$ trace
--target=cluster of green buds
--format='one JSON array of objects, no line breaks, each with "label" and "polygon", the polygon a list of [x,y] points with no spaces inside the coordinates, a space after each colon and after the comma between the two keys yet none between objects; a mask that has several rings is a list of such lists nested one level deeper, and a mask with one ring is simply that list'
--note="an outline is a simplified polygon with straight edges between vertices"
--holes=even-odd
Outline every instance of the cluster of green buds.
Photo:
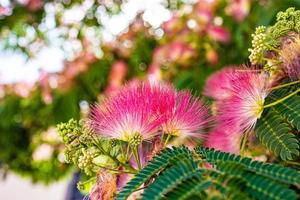
[{"label": "cluster of green buds", "polygon": [[81,135],[80,129],[80,125],[78,121],[73,119],[71,119],[66,123],[61,123],[57,125],[57,128],[59,133],[62,138],[64,143],[66,144],[70,144],[79,137],[80,133]]},{"label": "cluster of green buds", "polygon": [[[57,125],[57,129],[65,144],[65,153],[66,161],[74,164],[78,166],[82,171],[89,176],[91,176],[97,173],[101,167],[109,166],[114,168],[118,166],[118,164],[126,163],[128,161],[126,156],[119,152],[121,151],[122,145],[118,140],[110,140],[102,138],[93,133],[93,132],[89,127],[85,125],[84,121],[78,121],[71,118],[68,122]],[[134,143],[138,143],[137,146],[141,142],[141,138],[137,135],[134,140]]]},{"label": "cluster of green buds", "polygon": [[249,49],[250,53],[251,53],[249,57],[250,61],[252,64],[256,64],[260,62],[264,55],[266,51],[267,49],[268,51],[267,45],[266,47],[265,42],[267,37],[266,34],[266,27],[262,26],[258,27],[257,27],[255,32],[256,33],[252,34],[252,47],[253,48]]},{"label": "cluster of green buds", "polygon": [[285,28],[288,31],[294,31],[299,33],[300,31],[300,12],[299,10],[295,10],[295,8],[289,8],[284,12],[279,12],[277,15],[276,23],[274,26],[274,27],[273,33],[274,31],[278,33],[280,32],[284,32]]},{"label": "cluster of green buds", "polygon": [[95,149],[91,148],[87,149],[82,148],[82,153],[79,157],[78,160],[78,167],[84,171],[87,175],[93,175],[93,172],[97,172],[97,170],[95,164],[93,162],[94,158],[97,157],[98,153]]},{"label": "cluster of green buds", "polygon": [[140,144],[141,144],[142,140],[142,136],[138,133],[133,134],[131,137],[130,136],[129,143],[130,147],[134,149],[135,148]]},{"label": "cluster of green buds", "polygon": [[263,26],[258,27],[255,32],[252,36],[252,48],[249,49],[250,53],[249,59],[252,64],[266,64],[268,59],[263,59],[267,57],[267,52],[277,52],[280,47],[281,43],[281,38],[293,33],[300,33],[300,11],[294,8],[290,8],[283,12],[279,12],[277,15],[276,22],[274,25],[267,28]]}]

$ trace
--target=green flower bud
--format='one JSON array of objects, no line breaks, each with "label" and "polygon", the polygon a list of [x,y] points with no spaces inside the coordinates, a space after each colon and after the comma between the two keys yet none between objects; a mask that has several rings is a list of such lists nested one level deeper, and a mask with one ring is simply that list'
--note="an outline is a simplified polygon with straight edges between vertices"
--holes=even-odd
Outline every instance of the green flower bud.
[{"label": "green flower bud", "polygon": [[136,148],[142,141],[142,136],[138,133],[136,133],[132,135],[129,140],[129,144],[132,148]]}]

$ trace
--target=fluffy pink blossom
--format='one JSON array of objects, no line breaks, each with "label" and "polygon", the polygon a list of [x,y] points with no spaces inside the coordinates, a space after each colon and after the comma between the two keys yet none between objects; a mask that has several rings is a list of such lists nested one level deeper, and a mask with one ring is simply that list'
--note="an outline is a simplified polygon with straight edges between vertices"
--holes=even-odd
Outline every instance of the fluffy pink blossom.
[{"label": "fluffy pink blossom", "polygon": [[217,117],[219,122],[223,123],[227,126],[235,127],[238,126],[239,128],[238,132],[242,133],[250,130],[255,126],[257,119],[259,119],[262,113],[265,99],[268,94],[268,84],[266,80],[265,75],[254,72],[246,71],[248,72],[240,72],[236,79],[231,80],[231,96],[225,100],[217,102],[218,115]]},{"label": "fluffy pink blossom", "polygon": [[199,99],[192,96],[190,92],[186,91],[182,91],[184,92],[179,92],[176,98],[176,101],[172,110],[169,110],[165,113],[166,117],[166,121],[163,123],[162,128],[163,132],[167,134],[184,137],[190,136],[195,137],[199,137],[203,136],[199,133],[202,133],[204,128],[210,120],[209,115],[208,108],[204,105],[203,101]]},{"label": "fluffy pink blossom", "polygon": [[216,128],[213,131],[207,135],[204,146],[205,145],[207,147],[216,149],[222,151],[238,154],[240,150],[240,144],[241,136],[242,136],[239,132],[235,132],[234,129],[229,129],[226,127],[221,126]]},{"label": "fluffy pink blossom", "polygon": [[158,130],[162,122],[163,117],[156,114],[154,107],[158,107],[156,101],[152,100],[156,98],[157,90],[163,91],[163,86],[151,85],[148,83],[144,83],[140,84],[131,84],[122,89],[120,92],[110,98],[108,98],[98,106],[93,109],[91,122],[95,131],[104,136],[125,141],[129,141],[135,134],[139,134],[143,140],[149,139],[158,134]]}]

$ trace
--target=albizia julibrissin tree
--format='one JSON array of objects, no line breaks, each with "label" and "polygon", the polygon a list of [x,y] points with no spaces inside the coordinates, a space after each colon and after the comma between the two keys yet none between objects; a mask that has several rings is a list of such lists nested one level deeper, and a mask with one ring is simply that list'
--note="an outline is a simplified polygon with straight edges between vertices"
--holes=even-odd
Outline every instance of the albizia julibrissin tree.
[{"label": "albizia julibrissin tree", "polygon": [[[107,96],[100,102],[92,107],[89,117],[78,122],[74,120],[58,125],[58,129],[66,145],[65,152],[68,161],[74,163],[91,178],[78,184],[80,189],[89,190],[91,199],[142,199],[147,200],[160,199],[299,199],[300,178],[299,165],[299,156],[300,100],[299,91],[300,27],[300,11],[290,8],[284,12],[278,12],[276,23],[269,27],[259,27],[254,35],[250,58],[253,66],[225,68],[211,76],[207,81],[204,94],[213,99],[211,104],[193,95],[187,90],[176,90],[172,85],[158,81],[132,81],[113,94]],[[261,162],[269,161],[274,163]]]}]

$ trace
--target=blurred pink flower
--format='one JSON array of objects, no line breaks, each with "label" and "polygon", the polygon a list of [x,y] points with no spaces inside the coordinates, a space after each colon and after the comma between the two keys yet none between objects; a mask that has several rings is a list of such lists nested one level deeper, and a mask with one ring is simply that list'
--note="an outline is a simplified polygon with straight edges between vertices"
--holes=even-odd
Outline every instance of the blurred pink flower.
[{"label": "blurred pink flower", "polygon": [[12,14],[12,8],[8,7],[4,7],[0,6],[0,17],[3,16],[8,16]]},{"label": "blurred pink flower", "polygon": [[148,77],[149,82],[158,82],[162,80],[161,70],[159,65],[155,63],[152,63],[149,67],[147,74],[147,79]]},{"label": "blurred pink flower", "polygon": [[195,14],[195,19],[200,27],[203,29],[204,28],[209,24],[212,22],[214,15],[213,10],[209,7],[208,7],[203,6],[196,9]]},{"label": "blurred pink flower", "polygon": [[239,22],[243,21],[248,14],[249,14],[250,8],[251,0],[230,0],[229,4],[225,9],[226,13],[234,17],[235,20]]},{"label": "blurred pink flower", "polygon": [[37,161],[46,160],[50,159],[52,155],[54,150],[52,146],[48,144],[41,144],[40,146],[35,149],[32,155],[34,161]]},{"label": "blurred pink flower", "polygon": [[42,8],[43,4],[43,0],[18,0],[18,2],[24,5],[31,11],[36,11]]},{"label": "blurred pink flower", "polygon": [[213,131],[207,135],[205,141],[204,146],[226,152],[232,153],[239,154],[240,150],[240,144],[241,136],[242,136],[239,132],[235,132],[235,130],[227,127],[220,126],[216,128]]},{"label": "blurred pink flower", "polygon": [[176,63],[182,65],[182,66],[186,66],[188,65],[190,60],[196,56],[196,53],[194,48],[193,48],[188,44],[180,42],[174,42],[172,43],[163,45],[159,47],[154,50],[153,59],[153,63],[161,65],[172,63]]},{"label": "blurred pink flower", "polygon": [[117,92],[120,88],[121,87],[126,75],[127,71],[127,64],[123,61],[117,61],[113,63],[111,69],[108,79],[108,85],[105,91],[105,93],[111,95]]},{"label": "blurred pink flower", "polygon": [[164,31],[167,35],[172,36],[176,35],[176,33],[178,33],[183,27],[183,23],[182,25],[181,20],[179,16],[176,13],[171,17],[172,18],[162,24],[162,27]]},{"label": "blurred pink flower", "polygon": [[206,60],[212,65],[216,65],[219,61],[219,56],[216,50],[212,49],[211,49],[207,51],[206,54]]},{"label": "blurred pink flower", "polygon": [[34,85],[36,85],[32,82],[18,82],[20,83],[16,83],[11,86],[12,87],[15,94],[21,97],[25,98],[29,97],[31,93],[34,89]]},{"label": "blurred pink flower", "polygon": [[227,43],[229,42],[231,38],[230,33],[226,28],[218,26],[211,25],[207,27],[207,32],[208,36],[215,40],[223,43]]},{"label": "blurred pink flower", "polygon": [[232,79],[239,74],[235,71],[238,70],[231,67],[226,67],[228,68],[224,68],[221,70],[216,72],[207,78],[206,84],[204,88],[204,95],[214,98],[216,100],[222,100],[228,98],[232,95]]},{"label": "blurred pink flower", "polygon": [[42,97],[45,103],[48,104],[52,103],[53,97],[52,98],[52,93],[50,85],[50,78],[51,78],[49,73],[45,71],[42,71],[40,74],[39,81],[39,85],[41,88]]}]

